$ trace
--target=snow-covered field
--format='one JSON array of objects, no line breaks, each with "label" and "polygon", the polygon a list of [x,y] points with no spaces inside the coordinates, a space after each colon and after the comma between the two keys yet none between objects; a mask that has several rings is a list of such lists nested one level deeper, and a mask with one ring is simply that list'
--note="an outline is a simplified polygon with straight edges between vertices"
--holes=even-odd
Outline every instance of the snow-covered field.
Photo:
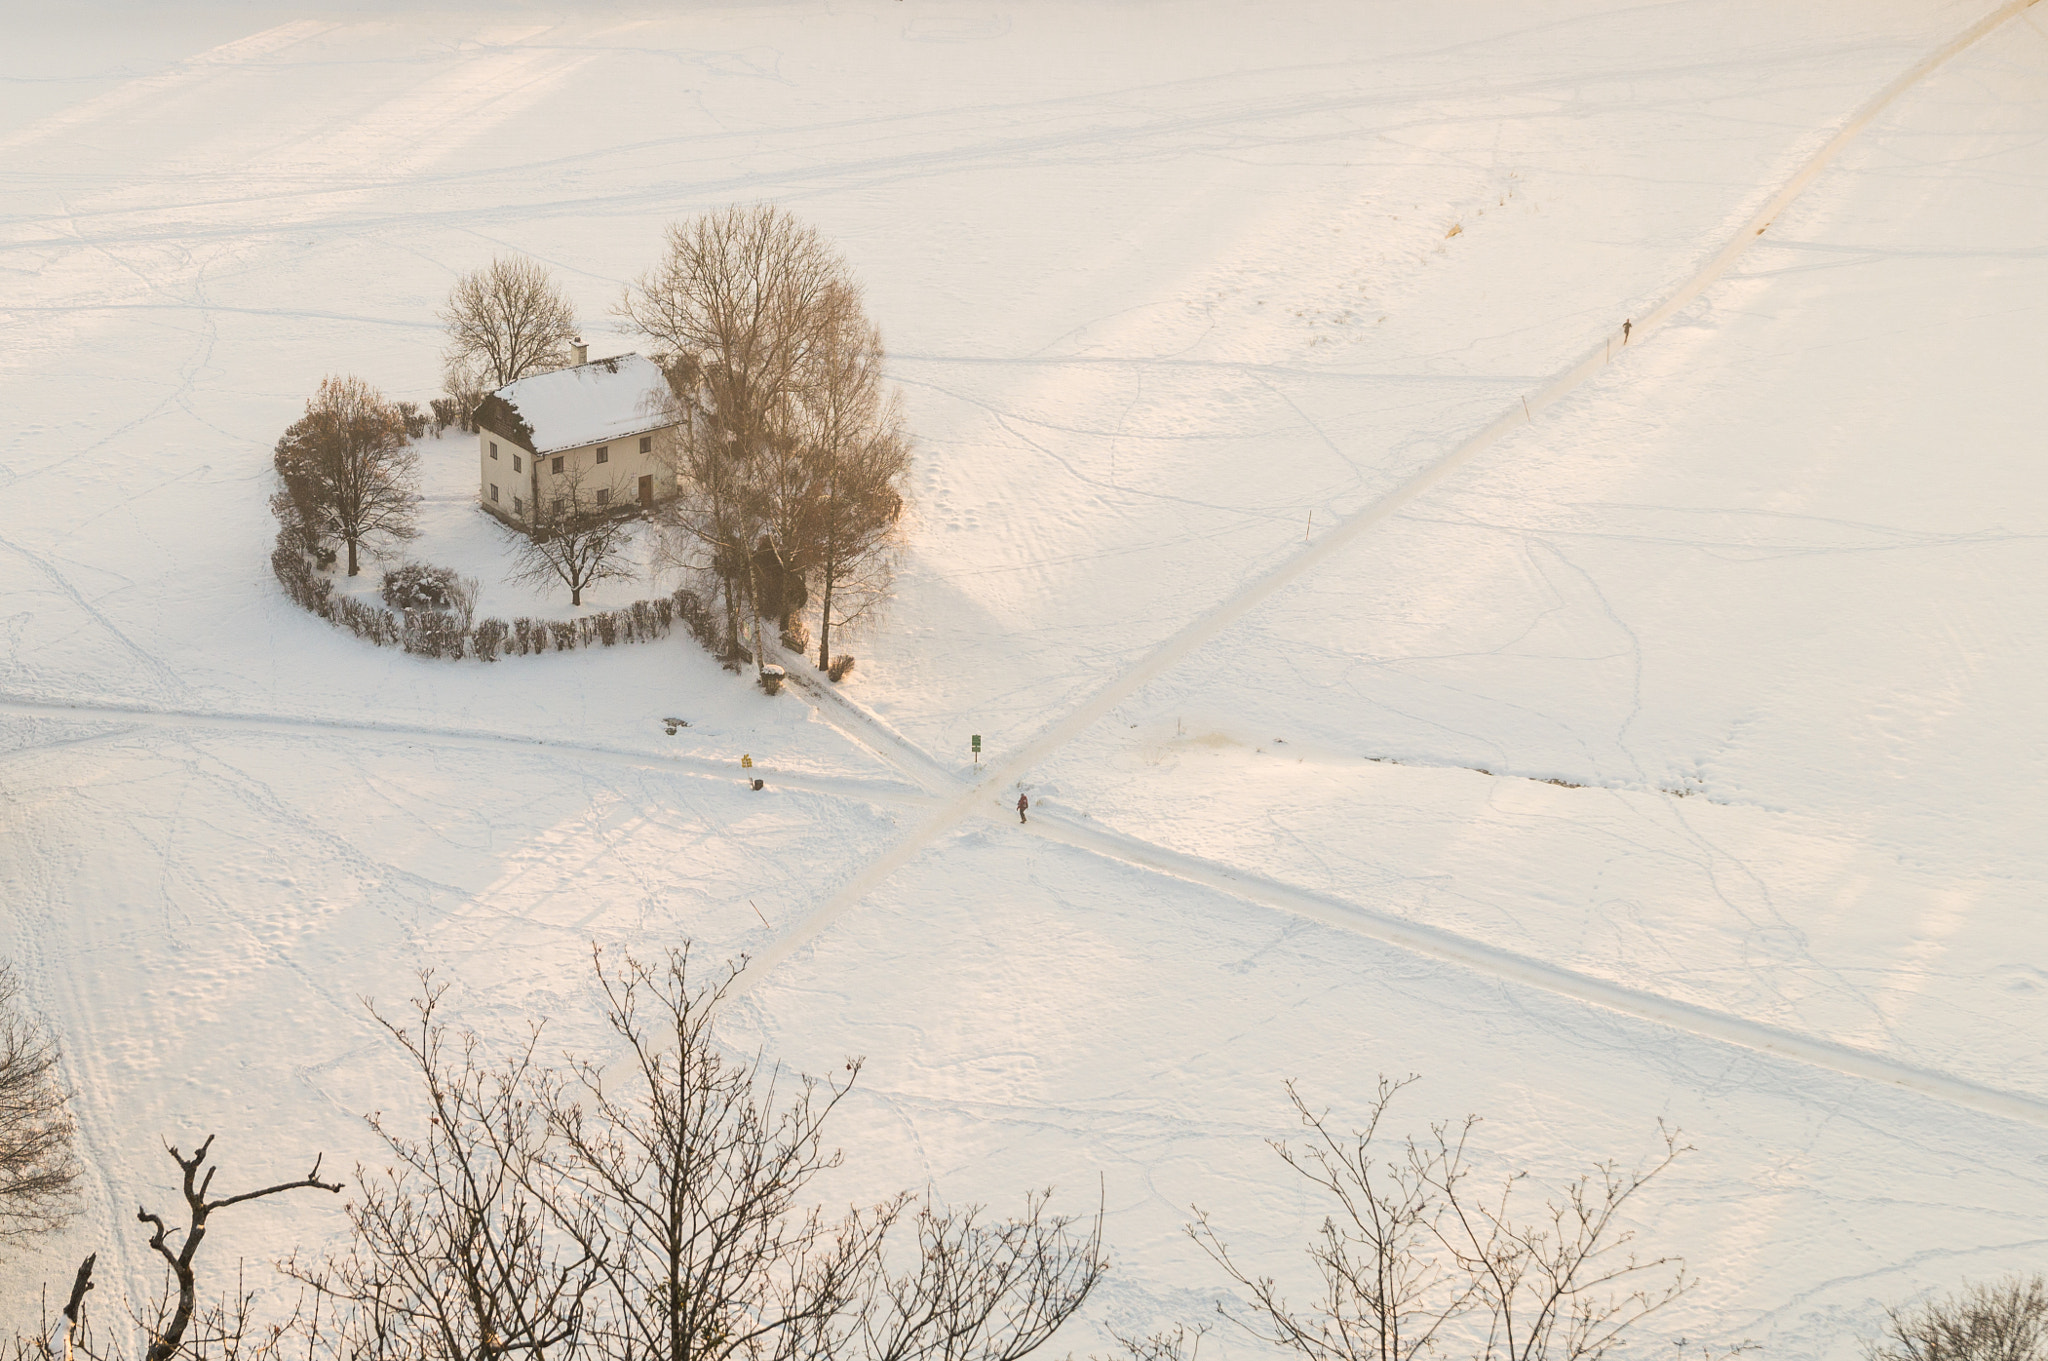
[{"label": "snow-covered field", "polygon": [[[461,1014],[491,1030],[543,1013],[569,1038],[589,1034],[588,942],[756,955],[729,1037],[816,1072],[866,1054],[848,1194],[919,1183],[1000,1205],[1050,1181],[1078,1208],[1103,1188],[1116,1269],[1067,1345],[1207,1314],[1223,1283],[1177,1229],[1195,1201],[1283,1276],[1316,1218],[1261,1142],[1290,1132],[1282,1081],[1354,1110],[1380,1073],[1421,1073],[1409,1121],[1481,1111],[1485,1147],[1548,1174],[1648,1150],[1660,1117],[1698,1146],[1640,1210],[1645,1242],[1686,1255],[1702,1285],[1647,1336],[1759,1341],[1773,1358],[1852,1358],[1890,1300],[2040,1262],[2048,1210],[2048,711],[2048,517],[2039,408],[2048,339],[2048,15],[2023,10],[1909,85],[1757,234],[1747,224],[1882,90],[1994,9],[1970,3],[1037,3],[795,0],[636,11],[39,13],[0,52],[0,943],[66,1039],[93,1176],[86,1213],[48,1260],[98,1247],[131,1283],[148,1280],[132,1207],[167,1191],[159,1139],[215,1130],[235,1176],[367,1155],[360,1115],[407,1099],[360,999],[399,1002],[422,965],[455,980]],[[560,272],[603,354],[633,347],[607,312],[674,218],[765,197],[816,221],[866,280],[922,445],[900,593],[842,693],[761,696],[686,642],[458,665],[372,649],[289,606],[268,574],[270,446],[326,372],[349,371],[417,400],[437,386],[435,307],[455,274],[515,248]],[[208,1253],[260,1260],[338,1229],[333,1206],[306,1202],[223,1217]],[[1618,340],[1739,240],[1747,248],[1669,321]],[[467,462],[429,514],[456,537],[492,527],[459,499]],[[0,1267],[13,1300],[69,1264]],[[1546,406],[1544,390],[1590,354],[1603,363]]]}]

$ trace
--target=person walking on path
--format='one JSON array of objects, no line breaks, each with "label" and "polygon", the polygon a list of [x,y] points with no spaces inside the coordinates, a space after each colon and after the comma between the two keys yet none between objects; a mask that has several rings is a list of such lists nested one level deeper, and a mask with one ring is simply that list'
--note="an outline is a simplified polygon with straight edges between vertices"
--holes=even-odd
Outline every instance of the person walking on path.
[{"label": "person walking on path", "polygon": [[1020,820],[1020,824],[1028,822],[1026,811],[1029,806],[1028,794],[1020,793],[1016,806]]},{"label": "person walking on path", "polygon": [[1625,319],[1623,328],[1624,342],[1625,347],[1628,344],[1631,331],[1632,331],[1632,319]]}]

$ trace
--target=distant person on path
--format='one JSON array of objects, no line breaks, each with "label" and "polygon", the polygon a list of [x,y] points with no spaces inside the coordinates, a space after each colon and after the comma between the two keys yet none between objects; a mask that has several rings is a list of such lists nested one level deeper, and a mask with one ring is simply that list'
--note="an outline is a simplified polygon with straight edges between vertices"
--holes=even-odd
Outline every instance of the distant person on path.
[{"label": "distant person on path", "polygon": [[1624,341],[1624,346],[1628,343],[1630,334],[1632,330],[1632,319],[1625,319],[1623,327]]},{"label": "distant person on path", "polygon": [[1028,795],[1020,793],[1016,806],[1021,823],[1029,822],[1026,814],[1029,804]]}]

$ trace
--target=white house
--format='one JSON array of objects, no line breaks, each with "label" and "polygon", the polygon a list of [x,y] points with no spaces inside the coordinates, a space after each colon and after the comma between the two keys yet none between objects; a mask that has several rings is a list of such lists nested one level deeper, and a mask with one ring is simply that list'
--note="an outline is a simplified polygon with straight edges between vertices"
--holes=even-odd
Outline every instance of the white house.
[{"label": "white house", "polygon": [[586,348],[578,344],[573,367],[522,378],[492,393],[477,406],[480,501],[485,508],[520,529],[531,529],[537,508],[559,505],[573,480],[584,503],[651,506],[678,493],[679,476],[656,455],[660,437],[674,427],[668,383],[658,365],[635,353],[585,363]]}]

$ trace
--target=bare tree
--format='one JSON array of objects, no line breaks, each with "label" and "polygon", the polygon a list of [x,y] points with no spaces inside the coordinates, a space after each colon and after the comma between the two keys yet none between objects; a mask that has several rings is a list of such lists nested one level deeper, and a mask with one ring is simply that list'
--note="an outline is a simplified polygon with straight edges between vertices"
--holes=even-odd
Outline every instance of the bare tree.
[{"label": "bare tree", "polygon": [[599,581],[633,576],[634,568],[626,555],[631,543],[631,520],[618,511],[624,500],[616,485],[585,491],[581,470],[573,470],[552,481],[548,495],[536,499],[528,533],[518,539],[512,578],[541,588],[558,582],[571,590],[572,605],[580,606],[582,592]]},{"label": "bare tree", "polygon": [[0,961],[0,1241],[14,1242],[61,1227],[70,1217],[71,1201],[80,1170],[74,1151],[75,1130],[68,1091],[61,1081],[62,1050],[46,1024],[26,1010],[21,982],[12,965]]},{"label": "bare tree", "polygon": [[883,390],[884,351],[879,331],[867,319],[856,289],[844,284],[833,295],[828,340],[803,407],[800,441],[802,476],[770,504],[784,535],[800,547],[799,564],[820,578],[819,668],[830,668],[832,629],[858,619],[885,595],[890,576],[895,533],[902,515],[912,447],[896,396]]},{"label": "bare tree", "polygon": [[674,458],[696,484],[702,511],[685,526],[704,546],[726,597],[728,648],[738,645],[751,546],[761,532],[760,505],[750,488],[754,461],[788,435],[796,403],[816,380],[817,358],[829,339],[833,290],[843,284],[844,265],[811,228],[772,205],[732,206],[669,229],[666,257],[626,292],[617,312],[663,350],[684,418]]},{"label": "bare tree", "polygon": [[565,366],[576,330],[573,306],[544,266],[525,256],[496,257],[489,265],[458,278],[439,317],[449,331],[449,343],[445,354],[450,394],[467,393],[467,377],[493,391],[529,374]]},{"label": "bare tree", "polygon": [[284,487],[271,503],[288,529],[296,529],[315,541],[333,537],[347,546],[349,576],[360,573],[359,549],[373,533],[402,541],[414,537],[419,454],[407,438],[402,417],[368,383],[354,377],[328,377],[309,404],[305,416],[288,428],[276,447],[273,462]]},{"label": "bare tree", "polygon": [[[830,1218],[808,1192],[842,1157],[823,1143],[823,1126],[861,1070],[849,1060],[843,1080],[824,1084],[720,1047],[712,1028],[733,972],[694,982],[686,948],[655,962],[592,960],[622,1059],[612,1068],[566,1055],[561,1069],[541,1063],[538,1026],[501,1059],[487,1058],[473,1033],[452,1034],[439,1019],[443,992],[426,976],[407,1025],[386,1024],[426,1086],[427,1132],[415,1138],[372,1119],[392,1158],[388,1169],[365,1174],[348,1253],[285,1269],[310,1287],[314,1306],[298,1316],[309,1354],[358,1361],[421,1357],[434,1361],[864,1361],[1024,1361],[1078,1310],[1104,1272],[1101,1210],[1086,1231],[1030,1195],[1019,1218],[989,1221],[977,1207],[952,1212],[928,1196],[913,1219],[903,1217],[908,1194]],[[889,1252],[889,1232],[911,1222],[917,1231]]]},{"label": "bare tree", "polygon": [[604,1309],[590,1340],[608,1358],[715,1361],[738,1357],[785,1361],[813,1355],[878,1255],[881,1239],[903,1204],[901,1198],[831,1221],[801,1202],[812,1181],[842,1161],[823,1144],[822,1127],[858,1075],[859,1063],[849,1060],[845,1082],[827,1085],[803,1077],[785,1094],[779,1068],[764,1069],[760,1059],[729,1058],[712,1038],[711,1023],[731,978],[708,986],[689,979],[687,952],[675,951],[653,966],[631,958],[614,967],[593,954],[610,1025],[625,1045],[624,1072],[581,1060],[546,1091],[548,1137],[529,1185],[553,1208],[556,1224],[579,1241],[605,1278]]},{"label": "bare tree", "polygon": [[1622,1342],[1628,1329],[1690,1289],[1682,1260],[1668,1256],[1643,1260],[1627,1249],[1634,1236],[1618,1220],[1633,1195],[1685,1152],[1674,1131],[1662,1130],[1662,1152],[1631,1171],[1605,1161],[1572,1182],[1530,1222],[1517,1218],[1512,1195],[1526,1173],[1504,1175],[1496,1193],[1479,1194],[1469,1187],[1468,1142],[1476,1116],[1458,1125],[1435,1124],[1427,1140],[1406,1139],[1385,1162],[1375,1143],[1387,1108],[1407,1082],[1383,1079],[1362,1127],[1341,1134],[1289,1084],[1289,1096],[1310,1137],[1302,1148],[1274,1140],[1275,1152],[1333,1205],[1308,1253],[1323,1283],[1315,1307],[1300,1311],[1286,1302],[1273,1278],[1239,1266],[1206,1214],[1198,1210],[1188,1233],[1250,1296],[1249,1308],[1220,1310],[1251,1335],[1310,1361],[1406,1361],[1455,1349],[1485,1361],[1556,1361],[1600,1357]]},{"label": "bare tree", "polygon": [[[175,1299],[168,1316],[152,1329],[145,1355],[147,1361],[169,1361],[178,1354],[198,1305],[195,1257],[205,1238],[212,1214],[224,1208],[298,1189],[318,1189],[339,1194],[343,1185],[319,1181],[319,1157],[304,1177],[236,1195],[211,1198],[210,1189],[219,1165],[206,1166],[214,1136],[209,1135],[190,1156],[182,1155],[174,1144],[166,1148],[181,1170],[187,1222],[180,1228],[170,1227],[162,1217],[144,1208],[138,1210],[138,1220],[153,1229],[148,1246],[165,1262],[175,1289]],[[183,1239],[177,1247],[170,1243],[174,1235]]]},{"label": "bare tree", "polygon": [[1956,1295],[1901,1309],[1888,1309],[1888,1337],[1865,1348],[1869,1361],[2043,1361],[2048,1358],[2048,1281],[2038,1274],[2028,1279],[2016,1276],[1994,1284],[1967,1285]]},{"label": "bare tree", "polygon": [[1027,1196],[1024,1214],[1014,1219],[983,1223],[980,1206],[949,1210],[927,1197],[915,1216],[916,1258],[913,1267],[899,1276],[882,1269],[873,1273],[848,1329],[852,1344],[833,1347],[834,1356],[858,1356],[861,1361],[1017,1361],[1040,1348],[1081,1307],[1108,1267],[1101,1249],[1101,1212],[1086,1235],[1073,1233],[1074,1218],[1046,1214],[1049,1192]]},{"label": "bare tree", "polygon": [[352,1248],[315,1266],[293,1258],[282,1267],[329,1304],[329,1345],[344,1356],[438,1357],[454,1361],[530,1361],[577,1354],[585,1319],[585,1299],[598,1277],[588,1251],[551,1235],[543,1209],[522,1184],[516,1165],[530,1143],[538,1114],[528,1101],[539,1029],[502,1065],[483,1060],[473,1032],[451,1038],[437,1015],[445,987],[422,975],[415,1020],[405,1026],[377,1017],[404,1050],[421,1080],[431,1114],[424,1138],[402,1135],[377,1114],[369,1118],[392,1160],[379,1172],[358,1167],[359,1198],[348,1207]]}]

